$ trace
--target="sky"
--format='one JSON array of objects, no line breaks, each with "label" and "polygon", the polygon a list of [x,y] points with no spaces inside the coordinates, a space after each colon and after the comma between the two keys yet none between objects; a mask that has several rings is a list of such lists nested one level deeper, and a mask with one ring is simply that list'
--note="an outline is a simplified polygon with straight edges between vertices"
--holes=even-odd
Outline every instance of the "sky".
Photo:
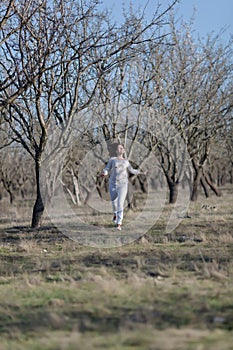
[{"label": "sky", "polygon": [[[206,37],[208,33],[214,32],[215,34],[219,33],[221,29],[225,28],[225,31],[221,37],[223,41],[228,41],[233,34],[233,0],[180,0],[180,3],[176,5],[175,10],[178,19],[181,15],[185,21],[189,21],[193,14],[194,6],[196,9],[193,26],[197,36],[198,35],[202,38]],[[128,5],[132,2],[134,9],[143,8],[148,2],[146,13],[148,20],[159,2],[161,5],[161,9],[165,9],[167,5],[173,1],[171,0],[109,0],[102,0],[103,6],[112,10],[112,15],[115,20],[120,22],[123,4]]]}]

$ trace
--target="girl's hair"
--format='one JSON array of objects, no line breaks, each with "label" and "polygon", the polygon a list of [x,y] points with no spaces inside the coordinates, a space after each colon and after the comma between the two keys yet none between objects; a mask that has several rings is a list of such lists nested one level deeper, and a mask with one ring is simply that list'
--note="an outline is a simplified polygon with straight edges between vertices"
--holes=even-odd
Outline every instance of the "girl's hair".
[{"label": "girl's hair", "polygon": [[109,153],[110,157],[114,157],[116,156],[117,148],[120,145],[125,148],[123,144],[121,143],[115,142],[111,142],[113,143],[108,143],[107,146]]}]

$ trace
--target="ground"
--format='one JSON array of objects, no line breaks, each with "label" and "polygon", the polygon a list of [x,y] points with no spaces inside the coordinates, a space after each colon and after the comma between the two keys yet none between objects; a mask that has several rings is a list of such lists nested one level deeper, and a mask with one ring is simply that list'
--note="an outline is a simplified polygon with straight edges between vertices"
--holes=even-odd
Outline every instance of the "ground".
[{"label": "ground", "polygon": [[2,216],[0,223],[0,333],[1,340],[0,350],[75,350],[79,349],[150,350],[228,350],[233,349],[232,341],[233,319],[233,235],[232,230],[233,218],[232,197],[233,189],[229,186],[223,189],[223,196],[206,199],[201,195],[197,202],[191,203],[187,213],[177,228],[167,235],[164,228],[166,215],[171,211],[171,206],[165,205],[164,214],[144,237],[130,244],[115,248],[100,249],[80,245],[62,234],[50,223],[36,230],[29,229],[30,220],[22,221],[22,213],[15,215],[13,209],[2,205],[1,212],[8,212],[8,216]]}]

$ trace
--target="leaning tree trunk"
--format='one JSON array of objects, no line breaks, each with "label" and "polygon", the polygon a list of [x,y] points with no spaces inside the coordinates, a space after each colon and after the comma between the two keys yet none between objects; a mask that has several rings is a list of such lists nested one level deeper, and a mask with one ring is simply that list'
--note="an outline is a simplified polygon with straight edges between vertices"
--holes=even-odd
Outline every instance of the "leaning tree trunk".
[{"label": "leaning tree trunk", "polygon": [[209,175],[205,173],[204,176],[205,179],[207,183],[213,192],[214,192],[219,198],[222,194],[220,190],[211,180]]},{"label": "leaning tree trunk", "polygon": [[209,192],[208,185],[204,177],[205,176],[201,176],[200,181],[202,187],[204,191],[206,198],[209,198],[210,196]]},{"label": "leaning tree trunk", "polygon": [[40,161],[37,161],[37,159],[35,164],[36,180],[36,200],[33,209],[31,228],[36,228],[40,226],[42,219],[42,218],[44,211],[44,204],[42,198],[41,191],[40,172],[41,168],[40,165]]}]

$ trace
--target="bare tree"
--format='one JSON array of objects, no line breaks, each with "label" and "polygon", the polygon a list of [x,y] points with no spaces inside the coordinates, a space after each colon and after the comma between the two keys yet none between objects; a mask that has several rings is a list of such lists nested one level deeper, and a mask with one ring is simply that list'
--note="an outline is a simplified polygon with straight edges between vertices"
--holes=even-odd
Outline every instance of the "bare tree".
[{"label": "bare tree", "polygon": [[2,29],[5,25],[10,16],[15,0],[5,1],[3,0],[1,5],[1,13],[0,28]]},{"label": "bare tree", "polygon": [[[197,42],[191,37],[189,25],[179,28],[174,24],[174,20],[172,17],[170,21],[173,44],[152,49],[148,60],[153,68],[154,76],[151,80],[152,86],[150,90],[155,119],[162,119],[173,125],[187,147],[194,171],[193,185],[191,199],[196,200],[200,181],[203,187],[209,186],[217,195],[222,194],[211,180],[205,169],[205,165],[209,157],[211,147],[215,144],[217,130],[221,129],[232,116],[232,66],[230,58],[232,57],[232,47],[230,43],[225,45],[219,43],[219,37],[208,36],[206,43]],[[166,167],[163,166],[168,182],[173,178],[173,184],[180,181],[176,164],[176,157],[171,158],[171,148],[164,145],[161,149],[161,156]]]},{"label": "bare tree", "polygon": [[19,195],[22,198],[28,197],[32,198],[34,194],[34,175],[32,171],[31,172],[32,160],[25,155],[25,151],[20,147],[15,147],[13,145],[3,149],[0,154],[0,181],[3,189],[8,193],[11,205]]},{"label": "bare tree", "polygon": [[[187,166],[187,152],[186,145],[179,133],[172,124],[165,113],[167,107],[162,84],[162,79],[160,80],[163,70],[163,58],[171,44],[168,38],[167,42],[161,42],[156,45],[149,43],[141,48],[141,54],[128,65],[121,66],[117,81],[112,79],[115,83],[112,93],[108,91],[103,94],[106,98],[104,106],[108,105],[107,111],[111,113],[109,118],[104,111],[99,114],[109,121],[105,124],[112,126],[112,134],[107,130],[106,136],[111,135],[113,137],[120,136],[116,132],[116,127],[117,122],[121,121],[124,127],[125,133],[125,137],[130,137],[132,141],[128,155],[130,156],[137,142],[142,143],[148,150],[147,158],[151,153],[155,154],[158,160],[166,178],[170,193],[169,200],[170,203],[175,203],[177,198],[179,184],[183,177],[184,171]],[[163,90],[163,95],[159,92]],[[113,113],[116,109],[117,113]]]},{"label": "bare tree", "polygon": [[144,35],[149,29],[160,27],[163,23],[163,13],[156,13],[149,24],[143,25],[143,17],[130,14],[120,28],[115,28],[108,20],[106,12],[97,12],[99,2],[77,2],[61,0],[57,2],[42,0],[38,3],[31,1],[21,0],[14,4],[14,12],[11,18],[12,22],[18,23],[19,29],[12,34],[9,41],[6,36],[1,48],[3,71],[7,79],[9,70],[13,70],[14,82],[5,85],[2,95],[2,114],[14,133],[14,141],[21,143],[34,160],[36,177],[37,195],[32,218],[32,227],[37,227],[40,223],[44,210],[44,205],[41,194],[40,171],[43,155],[51,130],[52,121],[56,122],[59,127],[60,133],[49,159],[61,156],[62,145],[67,139],[74,120],[78,120],[81,126],[80,112],[86,109],[93,99],[102,77],[123,61],[129,59],[136,54],[136,47],[144,41],[151,40],[157,40],[157,36],[151,31],[150,39]]},{"label": "bare tree", "polygon": [[[35,76],[34,74],[29,75],[25,75],[23,66],[19,64],[19,59],[17,59],[17,48],[15,44],[17,40],[18,34],[22,29],[27,21],[29,20],[30,16],[28,9],[33,1],[30,1],[2,0],[0,6],[1,19],[0,24],[0,112],[4,114],[5,105],[6,106],[11,103],[27,89],[32,83]],[[22,15],[20,20],[18,15],[19,7]],[[13,45],[15,48],[15,52],[9,47]]]},{"label": "bare tree", "polygon": [[218,137],[218,142],[216,146],[213,151],[214,153],[215,159],[217,159],[217,163],[216,166],[217,170],[215,170],[217,173],[217,183],[220,185],[224,185],[227,183],[233,184],[233,131],[232,120],[231,122],[227,122],[223,128],[219,130]]}]

